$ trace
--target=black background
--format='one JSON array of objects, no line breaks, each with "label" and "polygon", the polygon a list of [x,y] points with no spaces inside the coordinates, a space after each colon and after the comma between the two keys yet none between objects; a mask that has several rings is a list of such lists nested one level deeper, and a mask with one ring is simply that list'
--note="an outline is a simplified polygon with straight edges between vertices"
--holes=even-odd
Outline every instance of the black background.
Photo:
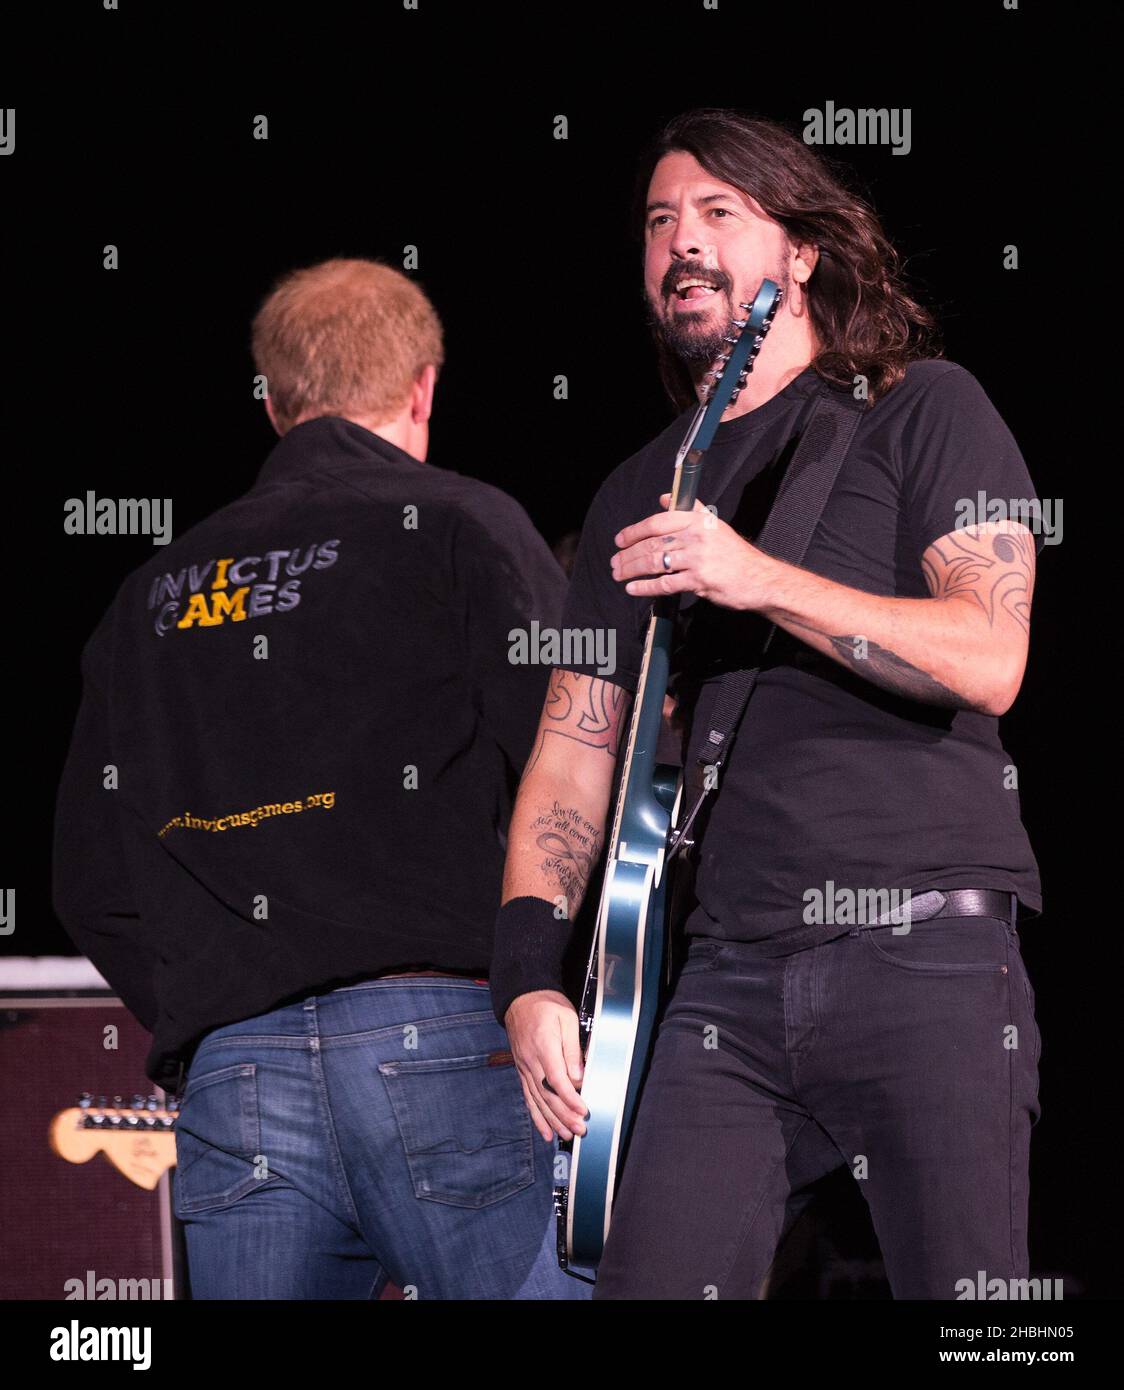
[{"label": "black background", "polygon": [[[78,699],[79,651],[125,574],[152,554],[146,538],[65,536],[62,505],[69,497],[173,497],[176,534],[249,487],[274,438],[253,390],[248,321],[280,272],[335,255],[376,256],[400,265],[405,245],[418,246],[418,277],[445,323],[447,361],[438,386],[429,460],[496,483],[520,499],[549,543],[579,525],[598,481],[670,419],[643,321],[639,249],[627,220],[639,148],[669,116],[696,105],[734,106],[802,127],[805,107],[907,106],[912,110],[912,150],[835,148],[906,257],[915,289],[940,317],[948,356],[976,374],[1018,440],[1040,496],[1068,501],[1069,530],[1041,556],[1030,664],[1019,701],[1003,722],[1044,884],[1046,915],[1022,933],[1043,1035],[1043,1118],[1035,1134],[1032,1239],[1034,1273],[1065,1276],[1067,1297],[1116,1287],[1107,1234],[1116,1220],[1111,1147],[1115,1011],[1097,991],[1108,984],[1102,874],[1084,841],[1082,766],[1070,740],[1098,707],[1087,648],[1069,637],[1080,592],[1068,564],[1087,544],[1081,515],[1105,510],[1075,430],[1075,404],[1089,416],[1093,309],[1080,219],[1097,185],[1088,171],[1100,147],[1084,72],[1067,61],[1066,6],[862,7],[844,16],[828,5],[614,6],[371,6],[346,23],[330,6],[280,19],[270,7],[241,6],[208,36],[192,7],[169,7],[163,24],[127,0],[115,15],[90,5],[69,24],[66,62],[17,100],[17,152],[0,163],[6,230],[6,613],[26,643],[7,673],[9,766],[25,768],[5,807],[8,883],[18,888],[18,926],[0,950],[22,955],[70,951],[49,904],[52,801]],[[251,138],[255,115],[269,116],[269,141]],[[120,270],[102,269],[105,245],[119,247]],[[1018,246],[1019,270],[1003,270],[1003,247]],[[555,375],[568,377],[569,400],[553,400]],[[569,117],[569,139],[552,138],[557,115]]]}]

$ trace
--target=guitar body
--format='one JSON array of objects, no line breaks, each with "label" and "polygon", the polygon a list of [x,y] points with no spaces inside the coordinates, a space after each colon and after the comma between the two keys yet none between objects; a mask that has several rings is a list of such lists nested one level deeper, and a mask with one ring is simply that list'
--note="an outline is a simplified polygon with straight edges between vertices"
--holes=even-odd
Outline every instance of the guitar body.
[{"label": "guitar body", "polygon": [[[613,1200],[654,1039],[667,976],[670,841],[682,794],[678,770],[656,764],[655,755],[670,671],[670,659],[678,602],[674,595],[653,603],[622,769],[595,934],[578,1020],[586,1064],[581,1094],[589,1112],[586,1133],[559,1147],[571,1154],[568,1180],[555,1188],[560,1263],[593,1269],[598,1265],[609,1227]],[[737,396],[780,303],[781,290],[766,279],[743,321],[734,320],[739,335],[725,339],[732,345],[709,373],[712,378],[677,458],[670,507],[684,511],[694,509],[703,456],[723,413]]]},{"label": "guitar body", "polygon": [[617,1180],[650,1054],[663,995],[664,966],[667,950],[667,880],[663,857],[681,784],[677,769],[660,765],[656,770],[647,817],[626,846],[631,853],[640,851],[642,838],[651,857],[617,858],[607,867],[598,925],[598,981],[582,1094],[590,1113],[586,1136],[574,1141],[569,1178],[566,1246],[571,1263],[592,1267],[600,1260]]}]

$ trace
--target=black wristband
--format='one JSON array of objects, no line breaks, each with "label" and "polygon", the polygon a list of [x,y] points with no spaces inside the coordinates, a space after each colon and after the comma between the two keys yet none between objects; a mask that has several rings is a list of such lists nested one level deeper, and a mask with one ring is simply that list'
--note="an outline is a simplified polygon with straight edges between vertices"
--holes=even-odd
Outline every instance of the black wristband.
[{"label": "black wristband", "polygon": [[554,903],[538,897],[524,896],[510,900],[500,908],[496,918],[490,983],[493,1012],[502,1026],[506,1013],[515,998],[528,992],[550,989],[564,993],[563,959],[570,941],[572,924],[567,917],[557,918]]}]

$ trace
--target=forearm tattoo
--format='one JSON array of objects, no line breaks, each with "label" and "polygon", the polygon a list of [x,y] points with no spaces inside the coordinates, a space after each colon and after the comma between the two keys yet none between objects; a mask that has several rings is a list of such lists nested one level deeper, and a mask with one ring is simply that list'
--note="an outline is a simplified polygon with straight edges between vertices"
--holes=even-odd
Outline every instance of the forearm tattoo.
[{"label": "forearm tattoo", "polygon": [[592,872],[597,862],[601,846],[601,834],[577,808],[564,806],[555,800],[550,810],[537,816],[531,828],[536,837],[535,843],[545,856],[540,865],[541,871],[557,885],[566,896],[570,919],[575,917],[583,899]]},{"label": "forearm tattoo", "polygon": [[610,759],[616,759],[623,712],[629,697],[623,688],[608,681],[555,668],[552,672],[538,738],[527,763],[524,775],[538,762],[548,737],[563,737],[596,749],[603,749]]},{"label": "forearm tattoo", "polygon": [[[1000,614],[1008,614],[1025,634],[1029,632],[1035,560],[1034,539],[1027,529],[1000,530],[987,526],[966,528],[949,534],[927,547],[920,564],[932,598],[966,598],[987,616],[989,628],[994,628]],[[861,635],[829,634],[814,625],[789,618],[788,623],[819,635],[828,642],[841,663],[888,692],[932,705],[963,708],[968,702],[956,692],[894,652]]]},{"label": "forearm tattoo", "polygon": [[964,699],[927,673],[913,665],[897,654],[868,639],[856,636],[822,634],[830,643],[832,648],[848,667],[852,666],[874,684],[889,692],[934,705],[958,707],[964,705]]}]

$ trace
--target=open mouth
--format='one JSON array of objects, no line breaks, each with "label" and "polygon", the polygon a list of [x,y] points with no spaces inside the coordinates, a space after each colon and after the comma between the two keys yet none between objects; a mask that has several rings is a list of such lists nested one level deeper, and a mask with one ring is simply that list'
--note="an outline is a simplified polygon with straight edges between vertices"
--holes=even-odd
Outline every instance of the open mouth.
[{"label": "open mouth", "polygon": [[711,297],[718,292],[718,287],[712,282],[702,278],[691,277],[681,280],[676,286],[674,298],[678,303],[693,303],[707,299]]}]

